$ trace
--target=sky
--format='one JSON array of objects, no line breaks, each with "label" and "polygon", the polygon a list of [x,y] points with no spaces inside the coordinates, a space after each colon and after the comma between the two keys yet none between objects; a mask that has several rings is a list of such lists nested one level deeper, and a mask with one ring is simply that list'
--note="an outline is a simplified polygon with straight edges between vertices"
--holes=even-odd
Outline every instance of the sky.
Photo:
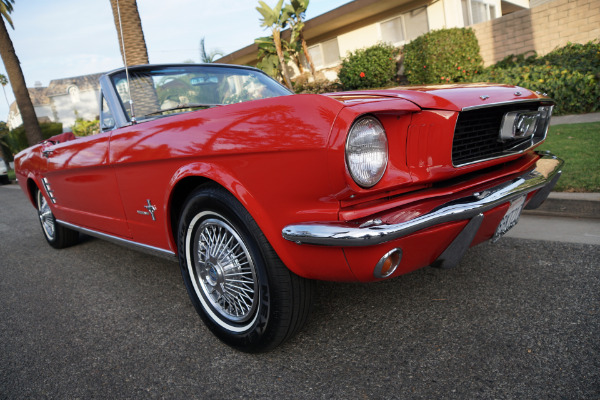
[{"label": "sky", "polygon": [[[8,30],[21,66],[28,87],[33,87],[37,81],[46,87],[51,80],[109,71],[122,66],[117,35],[109,0],[16,0],[11,16],[14,26],[14,30],[7,24]],[[151,63],[178,63],[191,60],[199,63],[199,43],[201,38],[205,37],[205,45],[208,51],[217,50],[227,54],[252,44],[255,38],[268,35],[268,31],[260,26],[260,15],[255,9],[259,0],[137,0],[138,8]],[[311,0],[307,12],[308,20],[347,3],[352,0]],[[0,98],[0,120],[6,120],[8,113],[7,99]],[[9,104],[15,100],[11,88],[8,84],[5,89]],[[277,0],[264,0],[268,5],[274,6]],[[7,75],[2,63],[0,73]]]}]

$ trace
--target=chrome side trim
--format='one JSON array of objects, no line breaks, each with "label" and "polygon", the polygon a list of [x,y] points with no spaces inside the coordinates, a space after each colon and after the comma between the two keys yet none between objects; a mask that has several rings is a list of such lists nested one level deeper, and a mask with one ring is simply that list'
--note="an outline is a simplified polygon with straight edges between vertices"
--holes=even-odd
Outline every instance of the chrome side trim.
[{"label": "chrome side trim", "polygon": [[45,178],[42,178],[42,183],[47,194],[53,204],[56,204],[56,199],[54,195],[54,191],[52,190],[47,178],[43,177]]},{"label": "chrome side trim", "polygon": [[60,220],[56,220],[56,222],[66,227],[97,238],[105,240],[136,250],[141,251],[146,253],[168,259],[172,261],[177,261],[175,253],[171,251],[140,243],[118,237],[86,228]]},{"label": "chrome side trim", "polygon": [[518,177],[481,192],[476,192],[459,199],[453,200],[427,213],[408,221],[396,224],[386,225],[367,226],[361,227],[351,222],[317,222],[289,225],[283,229],[282,234],[285,239],[301,244],[306,244],[332,246],[366,246],[375,245],[398,239],[418,231],[443,223],[469,219],[523,195],[542,188],[553,183],[554,179],[561,174],[562,160],[549,153],[542,153],[534,169]]}]

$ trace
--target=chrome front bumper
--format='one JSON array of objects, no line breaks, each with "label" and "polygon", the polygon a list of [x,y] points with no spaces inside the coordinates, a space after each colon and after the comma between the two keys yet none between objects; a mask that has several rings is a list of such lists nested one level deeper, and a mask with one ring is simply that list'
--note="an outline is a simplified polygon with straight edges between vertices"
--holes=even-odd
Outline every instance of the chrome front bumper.
[{"label": "chrome front bumper", "polygon": [[530,201],[526,208],[536,208],[544,201],[560,176],[563,161],[555,156],[548,152],[541,152],[535,168],[519,177],[481,192],[477,192],[465,197],[451,201],[427,213],[408,221],[396,224],[386,225],[374,221],[370,224],[364,224],[360,226],[344,222],[321,222],[297,224],[286,226],[282,232],[284,238],[299,244],[305,244],[329,246],[367,246],[376,245],[404,237],[413,233],[442,223],[472,219],[480,214],[535,190],[539,190]]}]

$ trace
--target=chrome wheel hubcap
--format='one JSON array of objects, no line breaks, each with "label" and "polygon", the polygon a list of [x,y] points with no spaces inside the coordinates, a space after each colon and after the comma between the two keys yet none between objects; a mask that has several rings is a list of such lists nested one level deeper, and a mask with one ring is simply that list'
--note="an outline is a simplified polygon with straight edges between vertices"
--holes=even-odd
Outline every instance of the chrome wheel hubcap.
[{"label": "chrome wheel hubcap", "polygon": [[232,227],[220,219],[208,218],[201,222],[194,236],[194,246],[192,255],[194,259],[194,279],[202,297],[210,304],[211,308],[228,321],[236,323],[243,323],[253,318],[258,304],[258,283],[254,264],[246,244]]}]

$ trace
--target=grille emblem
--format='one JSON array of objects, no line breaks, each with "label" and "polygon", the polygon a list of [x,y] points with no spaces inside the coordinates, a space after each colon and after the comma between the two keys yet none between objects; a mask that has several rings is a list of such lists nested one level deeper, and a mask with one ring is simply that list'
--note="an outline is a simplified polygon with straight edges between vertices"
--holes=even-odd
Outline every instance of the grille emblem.
[{"label": "grille emblem", "polygon": [[527,138],[533,136],[536,130],[540,116],[538,111],[514,111],[505,114],[503,119],[499,136],[499,140],[502,142],[509,140]]}]

